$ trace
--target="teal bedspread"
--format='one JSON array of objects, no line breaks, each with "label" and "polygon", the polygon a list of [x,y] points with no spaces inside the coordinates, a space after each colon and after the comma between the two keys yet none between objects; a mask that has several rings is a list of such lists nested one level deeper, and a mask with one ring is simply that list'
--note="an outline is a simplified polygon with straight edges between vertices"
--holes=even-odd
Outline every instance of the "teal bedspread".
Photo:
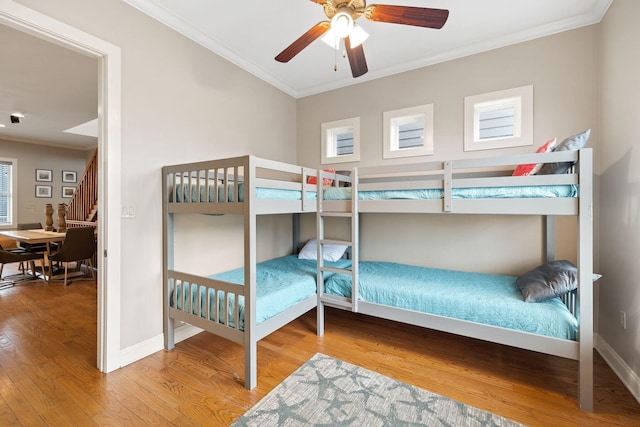
[{"label": "teal bedspread", "polygon": [[[292,255],[274,259],[257,264],[256,269],[256,294],[257,298],[256,307],[256,324],[260,323],[276,315],[315,294],[317,266],[315,260],[298,259],[296,255]],[[184,286],[177,287],[172,295],[176,295],[176,302],[171,297],[170,306],[183,310],[191,308],[192,314],[198,314],[198,306],[201,317],[207,318],[207,299],[209,303],[209,320],[215,320],[215,291],[209,288],[209,298],[206,297],[207,288],[194,284],[186,284],[188,291],[184,292]],[[214,279],[244,285],[244,268],[233,270],[209,276]],[[218,291],[218,309],[221,314],[220,323],[225,323],[226,315],[223,292]],[[238,299],[239,303],[239,329],[244,330],[244,296],[240,295]],[[341,268],[347,268],[352,264],[350,260],[342,259],[335,262],[326,262],[326,265]],[[233,313],[235,298],[230,295],[228,301],[229,313]],[[229,326],[234,327],[235,319],[229,319]],[[325,273],[325,279],[335,273]],[[191,301],[188,300],[190,294]]]},{"label": "teal bedspread", "polygon": [[[516,277],[510,276],[463,272],[412,266],[386,262],[360,262],[359,267],[359,300],[465,320],[522,331],[576,341],[578,326],[576,319],[558,298],[538,303],[527,303],[515,283]],[[325,293],[351,298],[351,276],[336,274],[325,280]]]},{"label": "teal bedspread", "polygon": [[[578,197],[578,185],[548,185],[544,186],[490,187],[468,188],[452,188],[452,198],[457,199],[512,198],[557,198]],[[444,195],[443,189],[417,189],[409,190],[359,191],[359,200],[381,200],[404,199],[411,200],[442,199]],[[180,203],[195,202],[220,202],[225,200],[224,193],[224,186],[217,186],[217,198],[214,186],[209,186],[208,196],[206,185],[195,185],[181,184],[175,188],[175,200]],[[256,198],[261,199],[284,200],[301,200],[303,191],[268,188],[256,188]],[[352,187],[324,187],[324,199],[329,200],[350,200],[352,196]],[[227,202],[235,201],[235,184],[227,184]],[[305,196],[307,200],[316,200],[317,196],[316,191],[307,191]],[[244,199],[243,191],[244,184],[240,182],[238,200],[243,203]],[[172,191],[170,201],[174,201]]]},{"label": "teal bedspread", "polygon": [[[578,196],[578,185],[547,185],[543,186],[488,187],[470,188],[452,188],[452,198],[457,199],[509,198],[561,198]],[[359,191],[358,196],[359,200],[380,200],[403,199],[413,200],[440,199],[444,198],[444,191],[440,189],[417,189],[414,190]],[[352,196],[352,188],[348,187],[341,188],[335,187],[325,188],[324,195],[325,200],[350,200]]]},{"label": "teal bedspread", "polygon": [[[175,189],[175,199],[177,203],[210,202],[221,202],[225,200],[224,191],[224,186],[220,184],[217,188],[217,198],[215,187],[211,184],[208,189],[208,196],[206,185],[196,185],[180,184]],[[302,191],[270,188],[263,188],[261,187],[256,189],[256,198],[261,199],[290,200],[301,200],[302,195]],[[235,201],[235,185],[231,183],[227,185],[227,202]],[[240,183],[238,187],[239,194],[238,201],[244,202],[244,183]],[[306,191],[306,200],[316,200],[316,191]],[[174,191],[170,191],[170,202],[173,202]]]}]

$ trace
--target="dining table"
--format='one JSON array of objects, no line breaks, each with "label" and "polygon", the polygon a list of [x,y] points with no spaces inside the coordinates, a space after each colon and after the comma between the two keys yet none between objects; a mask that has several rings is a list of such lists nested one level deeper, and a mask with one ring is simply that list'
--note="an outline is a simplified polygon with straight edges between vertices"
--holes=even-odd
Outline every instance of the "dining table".
[{"label": "dining table", "polygon": [[[51,244],[64,241],[66,234],[63,232],[49,231],[42,229],[31,229],[27,230],[4,230],[0,231],[0,234],[6,238],[19,242],[30,244],[40,244],[44,243],[46,246],[46,251],[44,257],[44,259],[48,261],[48,257],[51,253]],[[42,278],[47,281],[51,278],[46,275],[44,267],[42,273]],[[32,273],[36,274],[38,273],[34,272]]]},{"label": "dining table", "polygon": [[49,231],[42,229],[31,229],[29,230],[6,230],[0,231],[0,235],[4,236],[17,242],[32,244],[39,244],[43,243],[46,244],[47,254],[51,254],[51,243],[60,242],[64,240],[66,233],[61,232]]}]

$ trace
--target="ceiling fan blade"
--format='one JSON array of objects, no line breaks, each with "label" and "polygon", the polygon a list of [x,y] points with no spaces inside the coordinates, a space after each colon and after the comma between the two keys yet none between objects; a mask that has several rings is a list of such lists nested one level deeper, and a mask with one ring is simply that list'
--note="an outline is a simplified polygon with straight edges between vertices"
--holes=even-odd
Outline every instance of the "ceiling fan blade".
[{"label": "ceiling fan blade", "polygon": [[425,8],[406,6],[384,5],[374,5],[369,6],[365,9],[364,16],[369,20],[379,22],[384,22],[439,29],[443,27],[447,20],[449,15],[449,11],[442,9]]},{"label": "ceiling fan blade", "polygon": [[366,61],[362,44],[352,48],[348,35],[345,39],[345,44],[347,55],[350,65],[352,72],[354,78],[360,77],[368,72],[368,67]]},{"label": "ceiling fan blade", "polygon": [[321,21],[305,33],[274,58],[280,62],[286,63],[299,53],[310,44],[330,29],[330,21]]},{"label": "ceiling fan blade", "polygon": [[319,4],[323,5],[325,4],[327,0],[311,0],[311,1],[316,3]]}]

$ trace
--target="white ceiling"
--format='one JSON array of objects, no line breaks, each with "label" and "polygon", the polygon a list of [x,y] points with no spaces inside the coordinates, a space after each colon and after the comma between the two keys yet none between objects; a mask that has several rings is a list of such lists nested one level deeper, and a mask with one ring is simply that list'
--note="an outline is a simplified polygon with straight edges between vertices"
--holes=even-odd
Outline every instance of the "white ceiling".
[{"label": "white ceiling", "polygon": [[[96,60],[0,24],[0,123],[6,126],[0,128],[0,138],[21,142],[31,142],[80,149],[88,149],[97,146],[97,137],[72,134],[63,131],[97,118],[98,96],[98,64]],[[25,115],[20,124],[11,124],[10,115],[15,112],[19,112]]]},{"label": "white ceiling", "polygon": [[[225,2],[206,0],[122,0],[144,12],[292,96],[298,98],[346,86],[507,45],[599,22],[613,0],[382,0],[377,4],[386,4],[449,9],[449,20],[441,30],[367,21],[363,16],[357,22],[371,35],[363,46],[370,72],[354,80],[346,58],[337,57],[338,70],[334,71],[335,51],[320,40],[315,41],[285,65],[274,60],[275,56],[318,22],[326,20],[322,6],[310,0],[250,0]],[[0,125],[0,138],[86,149],[97,146],[97,138],[62,132],[97,118],[98,61],[4,26],[0,24]],[[26,115],[21,124],[10,124],[9,114],[20,111]]]},{"label": "white ceiling", "polygon": [[381,0],[367,4],[386,4],[447,9],[451,12],[445,26],[440,30],[368,21],[363,16],[356,22],[371,35],[363,46],[369,70],[364,76],[354,79],[346,58],[338,57],[338,70],[334,72],[335,50],[318,39],[286,64],[275,62],[274,57],[295,40],[317,23],[327,19],[321,5],[309,0],[246,0],[242,1],[180,0],[123,0],[282,90],[294,97],[301,97],[421,67],[435,63],[599,22],[612,0]]}]

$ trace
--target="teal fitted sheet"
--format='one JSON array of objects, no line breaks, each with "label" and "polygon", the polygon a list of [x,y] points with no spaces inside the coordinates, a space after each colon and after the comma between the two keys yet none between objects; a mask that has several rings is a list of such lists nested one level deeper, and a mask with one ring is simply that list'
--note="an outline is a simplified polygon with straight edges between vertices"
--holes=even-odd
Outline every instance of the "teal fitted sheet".
[{"label": "teal fitted sheet", "polygon": [[[520,198],[569,198],[578,197],[578,185],[542,185],[540,186],[516,186],[465,188],[452,188],[452,199]],[[217,194],[214,186],[210,185],[207,192],[207,185],[191,185],[184,183],[175,187],[175,189],[170,191],[170,202],[188,203],[201,202],[220,202],[225,200],[225,186],[220,184],[217,188]],[[435,188],[431,189],[359,191],[359,200],[390,200],[399,199],[412,200],[443,199],[445,190]],[[255,195],[259,199],[288,200],[301,200],[303,191],[258,187]],[[350,200],[352,196],[352,187],[335,187],[329,186],[323,188],[325,200]],[[226,201],[235,201],[235,187],[234,183],[228,183]],[[238,187],[238,201],[244,201],[244,183],[240,183]],[[317,200],[317,191],[307,191],[304,197],[308,200]]]},{"label": "teal fitted sheet", "polygon": [[[175,187],[175,191],[170,191],[170,202],[187,203],[221,202],[225,201],[224,186],[220,184],[217,188],[217,198],[216,195],[216,189],[212,184],[208,188],[207,192],[207,185],[190,185],[185,183]],[[303,191],[260,187],[256,189],[256,197],[259,199],[284,200],[301,200]],[[232,182],[227,185],[227,194],[226,201],[231,202],[235,201],[235,186]],[[237,198],[239,202],[244,202],[244,183],[240,183],[238,187],[239,194]],[[307,200],[316,200],[316,191],[307,191],[305,196]]]},{"label": "teal fitted sheet", "polygon": [[[565,198],[578,196],[578,185],[546,185],[542,186],[487,187],[471,188],[452,188],[452,198],[457,199],[513,198]],[[440,189],[418,189],[414,190],[358,191],[358,200],[381,200],[404,199],[411,200],[440,199],[444,198],[444,191]],[[352,200],[352,187],[329,187],[324,190],[324,200]]]},{"label": "teal fitted sheet", "polygon": [[[316,294],[316,283],[317,265],[315,260],[299,259],[294,254],[256,264],[256,325],[276,315],[315,294]],[[226,313],[234,313],[235,296],[230,295],[227,304],[229,311],[225,311],[224,296],[222,292],[209,289],[207,298],[207,287],[194,284],[185,284],[176,287],[170,300],[170,306],[182,310],[187,310],[194,314],[210,320],[215,320],[215,304],[217,299],[220,316],[220,323],[226,324]],[[238,268],[233,270],[209,276],[212,279],[244,285],[244,268]],[[244,296],[240,295],[238,299],[239,305],[239,329],[244,330]],[[325,262],[326,265],[338,268],[348,268],[351,264],[350,260],[342,259],[335,262]],[[235,319],[229,319],[229,325],[235,328]],[[326,272],[323,277],[327,278],[335,273]]]},{"label": "teal fitted sheet", "polygon": [[[511,276],[464,272],[420,267],[388,262],[360,262],[359,267],[359,300],[501,327],[570,340],[577,340],[578,321],[558,298],[536,303],[525,302],[519,288],[515,285],[516,277]],[[325,293],[351,298],[351,275],[334,274],[325,281]]]}]

